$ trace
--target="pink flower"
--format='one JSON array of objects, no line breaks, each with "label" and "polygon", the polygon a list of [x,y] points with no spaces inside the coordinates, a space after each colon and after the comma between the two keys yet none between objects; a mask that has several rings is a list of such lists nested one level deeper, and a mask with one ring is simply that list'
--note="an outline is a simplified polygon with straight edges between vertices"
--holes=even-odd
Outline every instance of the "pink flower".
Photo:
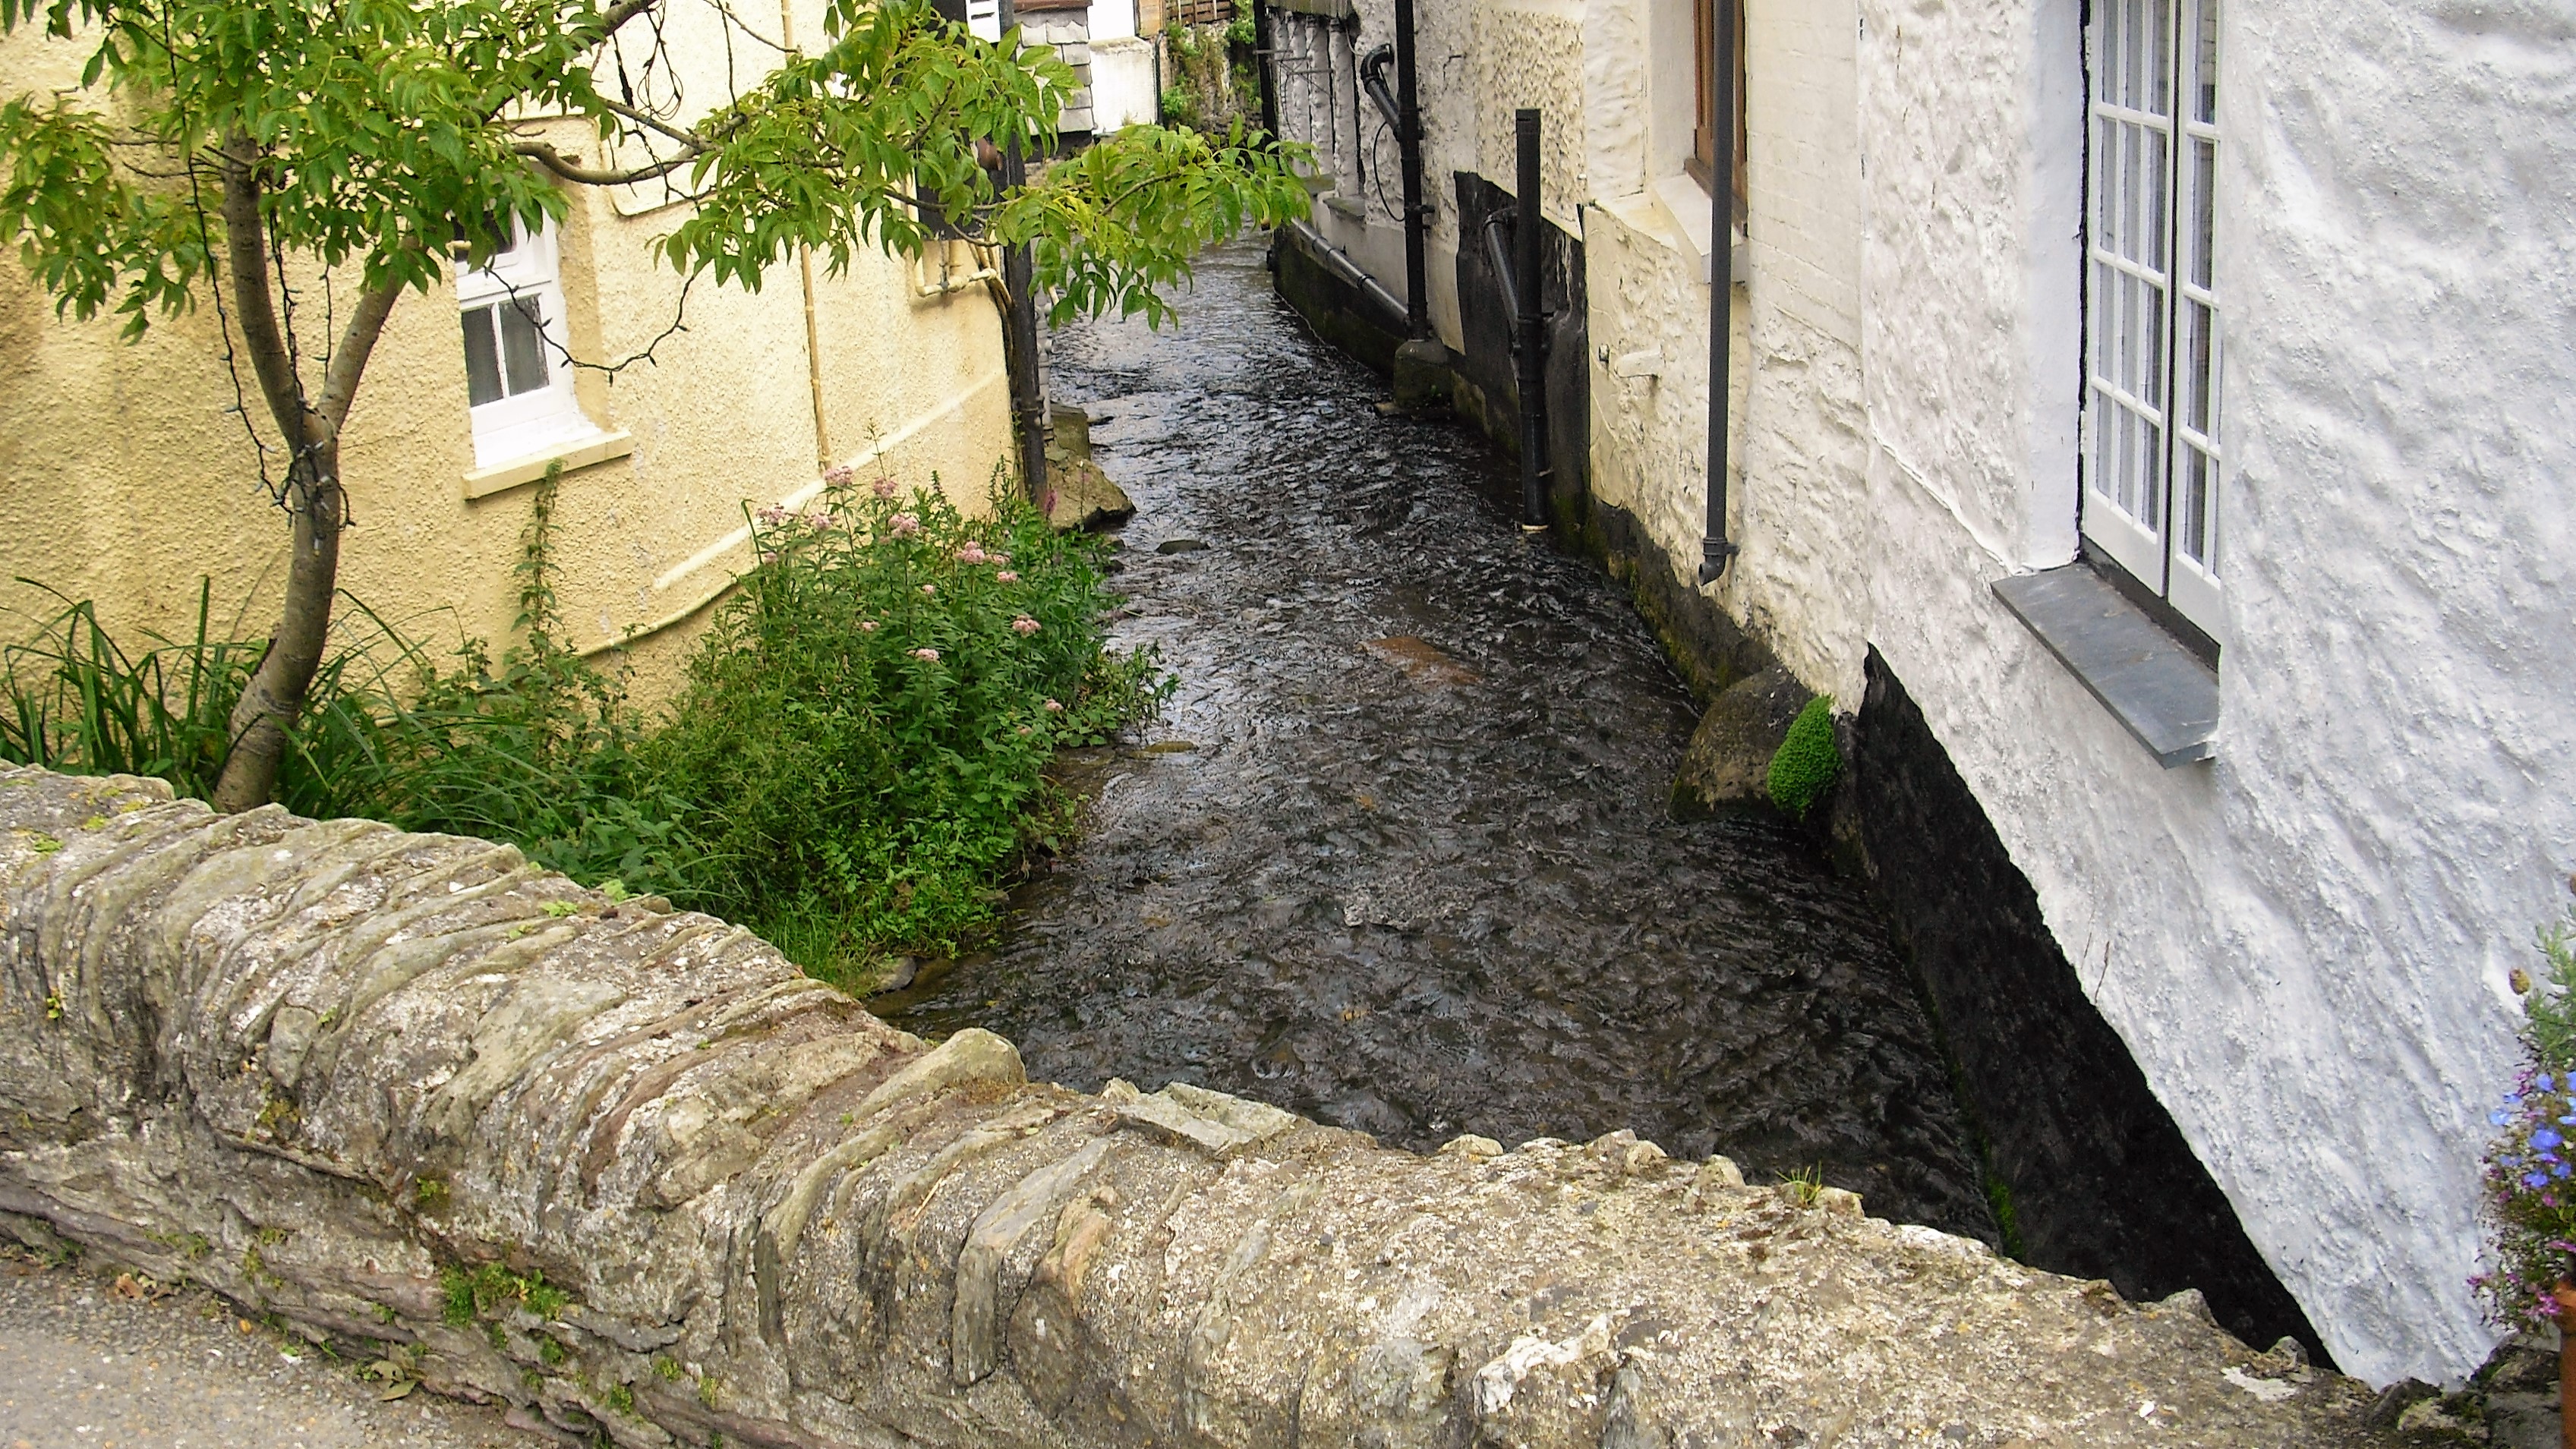
[{"label": "pink flower", "polygon": [[859,622],[858,629],[864,633],[875,633],[879,627],[878,622],[873,620],[864,620]]},{"label": "pink flower", "polygon": [[1017,572],[1009,570],[1000,570],[995,576],[997,581],[1001,583],[1015,583],[1020,580],[1020,576]]},{"label": "pink flower", "polygon": [[898,490],[894,481],[889,477],[881,476],[871,484],[871,492],[879,499],[892,499]]},{"label": "pink flower", "polygon": [[822,475],[825,482],[834,486],[845,486],[851,482],[854,476],[854,471],[848,464],[838,464],[826,469]]},{"label": "pink flower", "polygon": [[998,565],[1008,565],[1012,557],[1006,552],[994,551],[989,556],[990,561]]},{"label": "pink flower", "polygon": [[910,651],[912,657],[927,662],[937,662],[941,657],[938,649],[925,647]]},{"label": "pink flower", "polygon": [[967,564],[981,564],[989,558],[978,543],[971,541],[955,553],[955,557],[959,562]]},{"label": "pink flower", "polygon": [[1029,736],[1032,732],[1032,727],[1027,725],[1018,726],[1016,733],[1021,736]]},{"label": "pink flower", "polygon": [[780,556],[776,551],[768,550],[763,550],[760,555],[761,563],[766,564],[775,564]]},{"label": "pink flower", "polygon": [[827,529],[833,521],[830,512],[817,512],[807,515],[804,521],[811,527],[817,530]]},{"label": "pink flower", "polygon": [[934,585],[926,583],[920,586],[920,591],[925,597],[934,596],[936,591]]},{"label": "pink flower", "polygon": [[760,523],[773,527],[784,523],[790,515],[785,508],[773,505],[758,510],[755,516]]},{"label": "pink flower", "polygon": [[1051,713],[1061,713],[1064,707],[1060,702],[1052,698],[1046,698],[1043,703],[1044,709]]},{"label": "pink flower", "polygon": [[898,535],[907,535],[916,534],[922,529],[919,518],[911,513],[897,512],[888,521],[889,530]]},{"label": "pink flower", "polygon": [[1014,631],[1025,637],[1038,632],[1041,627],[1037,620],[1025,615],[1015,617],[1010,626]]}]

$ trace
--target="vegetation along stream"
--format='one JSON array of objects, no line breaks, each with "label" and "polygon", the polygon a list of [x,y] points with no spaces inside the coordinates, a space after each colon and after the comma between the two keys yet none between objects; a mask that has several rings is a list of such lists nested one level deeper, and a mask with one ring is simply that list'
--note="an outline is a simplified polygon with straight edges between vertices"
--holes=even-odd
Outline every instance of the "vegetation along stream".
[{"label": "vegetation along stream", "polygon": [[991,951],[936,969],[874,1007],[927,1035],[982,1025],[1018,1042],[1032,1075],[1090,1090],[1118,1076],[1149,1090],[1175,1078],[1265,1100],[1414,1148],[1457,1136],[1584,1138],[1625,1127],[1683,1157],[1725,1152],[1761,1174],[1822,1166],[1826,1181],[1863,1192],[1872,1213],[1995,1237],[1968,1134],[1903,962],[1869,901],[1786,826],[1754,819],[1673,823],[1664,800],[1693,716],[1690,699],[1642,621],[1598,569],[1519,533],[1502,459],[1461,426],[1380,417],[1381,380],[1314,340],[1272,292],[1257,248],[1235,245],[1204,257],[1177,331],[1104,320],[1057,336],[1052,369],[1057,398],[1086,406],[1099,459],[1140,505],[1127,530],[1119,643],[1159,645],[1181,688],[1143,745],[1098,752],[1076,767],[1094,800],[1080,845],[1017,893],[1018,926]]}]

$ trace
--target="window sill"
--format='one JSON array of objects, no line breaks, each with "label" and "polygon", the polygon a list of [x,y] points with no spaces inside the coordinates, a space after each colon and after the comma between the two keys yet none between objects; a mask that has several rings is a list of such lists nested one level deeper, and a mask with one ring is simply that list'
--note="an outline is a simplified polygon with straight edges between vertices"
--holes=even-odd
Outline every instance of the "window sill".
[{"label": "window sill", "polygon": [[[1673,232],[1683,250],[1695,262],[1697,281],[1706,286],[1713,271],[1714,221],[1710,196],[1706,188],[1686,174],[1664,177],[1651,184],[1650,193],[1672,222]],[[1745,228],[1739,223],[1732,228],[1730,285],[1747,286],[1750,280],[1750,261]]]},{"label": "window sill", "polygon": [[2003,603],[2166,769],[2213,758],[2220,699],[2217,674],[2091,567],[2079,562],[1999,580],[1991,587]]},{"label": "window sill", "polygon": [[566,473],[631,454],[635,446],[631,434],[622,430],[573,437],[535,454],[467,472],[463,479],[463,495],[468,501],[484,498],[540,479],[557,459]]}]

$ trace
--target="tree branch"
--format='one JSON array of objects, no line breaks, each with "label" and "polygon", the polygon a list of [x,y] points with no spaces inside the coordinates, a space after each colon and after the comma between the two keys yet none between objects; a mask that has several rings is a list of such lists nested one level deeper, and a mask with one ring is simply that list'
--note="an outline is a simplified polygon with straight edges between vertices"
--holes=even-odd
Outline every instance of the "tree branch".
[{"label": "tree branch", "polygon": [[637,125],[656,131],[668,138],[691,148],[693,153],[705,150],[708,144],[704,137],[695,132],[668,123],[641,110],[603,95],[598,97],[599,103],[610,112]]},{"label": "tree branch", "polygon": [[389,280],[362,293],[325,370],[318,411],[335,436],[340,431],[353,402],[364,369],[388,317],[403,288],[400,282]]},{"label": "tree branch", "polygon": [[576,184],[594,186],[616,186],[663,177],[688,165],[702,153],[695,151],[641,167],[619,170],[607,170],[582,166],[567,158],[546,142],[523,141],[513,144],[514,153],[532,159],[555,176]]},{"label": "tree branch", "polygon": [[238,130],[227,137],[219,153],[228,264],[236,295],[238,323],[265,400],[293,455],[317,442],[301,384],[279,326],[269,282],[256,146]]}]

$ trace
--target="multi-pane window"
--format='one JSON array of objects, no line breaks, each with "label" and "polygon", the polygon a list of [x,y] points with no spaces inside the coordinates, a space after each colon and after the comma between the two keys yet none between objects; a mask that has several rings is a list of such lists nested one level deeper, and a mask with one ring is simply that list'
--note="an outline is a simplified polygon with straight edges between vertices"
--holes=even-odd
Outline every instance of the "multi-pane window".
[{"label": "multi-pane window", "polygon": [[531,456],[556,442],[594,431],[575,403],[564,328],[564,302],[551,227],[531,234],[512,222],[490,223],[480,248],[491,254],[480,266],[459,266],[456,282],[478,467]]},{"label": "multi-pane window", "polygon": [[2215,638],[2220,636],[2220,311],[2213,278],[2214,190],[2217,167],[2218,0],[2095,0],[2087,38],[2089,79],[2087,399],[2083,459],[2082,527],[2088,542]]}]

